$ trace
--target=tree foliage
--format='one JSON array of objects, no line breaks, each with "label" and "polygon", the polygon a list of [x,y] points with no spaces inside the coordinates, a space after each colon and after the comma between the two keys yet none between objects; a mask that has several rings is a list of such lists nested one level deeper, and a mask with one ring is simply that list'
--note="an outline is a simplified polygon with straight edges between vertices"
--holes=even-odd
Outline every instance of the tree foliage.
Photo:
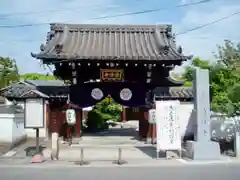
[{"label": "tree foliage", "polygon": [[225,40],[223,46],[216,46],[218,47],[218,51],[215,55],[216,59],[217,57],[218,62],[222,63],[227,67],[231,69],[237,70],[238,69],[239,71],[240,65],[240,43],[239,43],[236,45],[230,41],[229,40]]},{"label": "tree foliage", "polygon": [[102,101],[96,104],[93,108],[93,110],[88,113],[88,117],[86,123],[86,127],[87,125],[86,131],[90,132],[94,132],[103,130],[108,128],[109,124],[108,121],[111,120],[116,122],[120,120],[121,118],[121,106],[118,104],[112,99],[110,99],[110,103],[107,101],[109,101],[108,98],[107,98]]},{"label": "tree foliage", "polygon": [[15,60],[8,57],[0,57],[0,88],[3,88],[7,86],[12,83],[19,81],[19,74],[17,66]]},{"label": "tree foliage", "polygon": [[10,84],[18,82],[20,80],[54,80],[56,79],[55,76],[51,75],[46,75],[38,73],[33,73],[19,74],[18,68],[15,60],[8,57],[0,57],[0,89],[10,85]]},{"label": "tree foliage", "polygon": [[196,67],[209,70],[210,80],[210,84],[212,100],[211,105],[212,110],[230,115],[234,115],[239,114],[240,106],[239,99],[239,95],[240,85],[240,75],[239,71],[240,59],[240,45],[235,45],[229,41],[225,41],[225,44],[222,46],[218,46],[218,51],[215,56],[218,60],[213,63],[207,60],[201,60],[200,58],[196,58],[192,60],[190,66],[186,67],[183,76],[187,81],[189,85],[191,81],[192,83],[193,77],[193,72]]},{"label": "tree foliage", "polygon": [[20,78],[24,80],[56,80],[55,76],[51,75],[46,74],[48,75],[46,75],[38,73],[28,73],[20,75]]}]

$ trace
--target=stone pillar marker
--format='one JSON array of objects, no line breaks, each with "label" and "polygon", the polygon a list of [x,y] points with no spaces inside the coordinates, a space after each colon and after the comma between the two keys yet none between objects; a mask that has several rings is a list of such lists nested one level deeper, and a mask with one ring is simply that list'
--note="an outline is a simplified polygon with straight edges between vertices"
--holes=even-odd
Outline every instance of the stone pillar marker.
[{"label": "stone pillar marker", "polygon": [[210,140],[211,137],[210,132],[210,103],[209,78],[209,74],[208,70],[201,69],[197,68],[195,72],[194,83],[193,87],[195,100],[194,103],[194,109],[196,110],[195,115],[196,113],[197,127],[197,131],[195,134],[195,140],[200,141],[206,142]]},{"label": "stone pillar marker", "polygon": [[210,122],[210,96],[209,75],[209,71],[205,69],[201,69],[197,68],[194,75],[193,89],[194,93],[194,116],[193,121],[194,119],[196,123],[195,136],[195,141],[187,141],[186,154],[188,157],[194,160],[219,160],[221,159],[220,148],[219,144],[220,143],[211,141]]},{"label": "stone pillar marker", "polygon": [[[235,134],[234,149],[236,158],[240,159],[240,134],[239,129],[235,128]],[[236,127],[236,124],[235,125]]]},{"label": "stone pillar marker", "polygon": [[59,138],[58,129],[57,118],[58,118],[55,111],[57,110],[55,108],[54,111],[51,111],[51,118],[53,119],[53,123],[52,128],[53,128],[51,136],[51,150],[52,148],[51,156],[51,160],[58,160],[59,158]]}]

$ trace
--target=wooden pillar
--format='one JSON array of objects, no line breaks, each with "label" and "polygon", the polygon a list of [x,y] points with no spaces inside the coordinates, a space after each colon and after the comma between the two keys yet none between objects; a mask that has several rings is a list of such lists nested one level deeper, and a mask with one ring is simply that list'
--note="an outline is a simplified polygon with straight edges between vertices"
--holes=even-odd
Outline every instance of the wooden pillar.
[{"label": "wooden pillar", "polygon": [[76,118],[75,133],[76,138],[77,137],[81,137],[82,131],[82,126],[81,128],[82,122],[82,109],[77,109],[76,112]]},{"label": "wooden pillar", "polygon": [[152,139],[152,144],[156,144],[156,140],[157,142],[156,137],[157,139],[156,134],[157,136],[156,131],[157,131],[156,128],[157,127],[155,122],[153,125],[152,123],[152,137],[151,135]]},{"label": "wooden pillar", "polygon": [[49,113],[51,120],[51,132],[54,133],[52,132],[59,133],[58,120],[58,112],[57,114],[56,109],[52,108],[51,109]]},{"label": "wooden pillar", "polygon": [[140,108],[139,109],[139,136],[141,140],[142,138],[142,140],[147,138],[149,126],[148,119],[148,113],[146,113],[146,108],[142,108],[144,107]]},{"label": "wooden pillar", "polygon": [[50,132],[50,127],[51,129],[50,122],[51,124],[50,112],[49,103],[45,101],[45,115],[46,117],[45,118],[46,122],[45,120],[46,126],[46,137],[49,141],[51,135]]},{"label": "wooden pillar", "polygon": [[126,122],[127,121],[126,112],[126,107],[124,106],[122,106],[121,119],[122,122]]},{"label": "wooden pillar", "polygon": [[[75,136],[81,137],[80,136],[80,131],[81,127],[79,119],[80,117],[78,113],[79,113],[79,112],[75,110],[76,116],[75,132]],[[77,76],[76,63],[74,62],[71,63],[72,75],[72,84],[75,85],[77,84]],[[70,99],[71,98],[69,98],[67,103],[70,104],[71,104]],[[70,143],[72,142],[72,138],[73,138],[71,135],[70,140],[71,142]]]},{"label": "wooden pillar", "polygon": [[153,126],[152,124],[149,124],[148,129],[146,141],[146,143],[151,144],[152,140],[152,136]]}]

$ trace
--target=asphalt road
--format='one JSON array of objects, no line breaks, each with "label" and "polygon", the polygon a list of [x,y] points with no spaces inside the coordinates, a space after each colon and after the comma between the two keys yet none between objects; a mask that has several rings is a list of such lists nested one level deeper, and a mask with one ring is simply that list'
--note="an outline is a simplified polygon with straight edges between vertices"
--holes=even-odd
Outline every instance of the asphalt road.
[{"label": "asphalt road", "polygon": [[55,180],[53,179],[62,180],[73,180],[77,179],[90,180],[134,180],[132,179],[142,180],[182,180],[238,180],[240,176],[240,165],[225,165],[194,165],[190,166],[156,167],[89,167],[62,167],[40,168],[32,167],[0,167],[0,179],[3,180]]}]

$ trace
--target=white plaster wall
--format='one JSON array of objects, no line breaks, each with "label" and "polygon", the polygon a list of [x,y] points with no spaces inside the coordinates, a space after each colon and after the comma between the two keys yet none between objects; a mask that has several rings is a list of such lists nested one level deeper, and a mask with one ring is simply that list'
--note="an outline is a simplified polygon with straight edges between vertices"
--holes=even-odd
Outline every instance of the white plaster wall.
[{"label": "white plaster wall", "polygon": [[0,114],[0,120],[1,124],[0,129],[0,141],[3,142],[14,144],[26,137],[26,133],[24,127],[24,114],[22,113],[20,114]]},{"label": "white plaster wall", "polygon": [[12,126],[12,141],[15,142],[19,141],[22,138],[26,136],[26,132],[24,128],[24,113],[20,113],[22,114],[16,114],[15,117],[14,116],[12,123],[13,121]]},{"label": "white plaster wall", "polygon": [[12,114],[11,116],[7,114],[0,114],[0,120],[1,124],[0,129],[0,141],[3,142],[10,142],[11,144],[12,140],[12,126],[13,122],[12,118],[13,120]]},{"label": "white plaster wall", "polygon": [[[26,131],[27,137],[34,138],[36,137],[36,130],[34,129],[25,129]],[[45,128],[40,128],[39,131],[39,137],[45,138],[46,137],[47,137],[46,133]]]},{"label": "white plaster wall", "polygon": [[181,135],[182,137],[190,135],[195,133],[196,127],[196,118],[194,118],[195,114],[194,109],[193,111],[194,107],[193,103],[187,103],[181,102],[181,104],[179,108],[180,113],[179,119],[180,117],[180,127]]},{"label": "white plaster wall", "polygon": [[[16,123],[11,125],[11,122],[5,121],[4,119],[4,125],[2,125],[2,127],[0,127],[1,132],[0,132],[2,135],[1,134],[0,137],[0,142],[1,140],[1,136],[2,136],[3,139],[11,139],[9,135],[10,134],[13,132],[8,132],[10,128],[10,126],[14,127],[17,132],[19,129],[20,128],[16,128],[17,125],[22,128],[23,127],[24,129],[24,113],[22,118],[23,122],[22,123],[18,122]],[[40,128],[39,131],[39,135],[44,138],[48,137],[46,123],[46,107],[47,101],[45,101],[45,105],[44,106],[45,110],[44,123],[44,128]],[[27,137],[34,138],[36,137],[36,131],[33,129],[25,129],[24,132],[27,136]],[[23,107],[23,110],[25,107],[25,102],[23,101],[17,101],[17,104]],[[12,105],[13,103],[13,102],[6,99],[5,105]],[[3,127],[7,127],[5,128],[1,128]],[[15,133],[18,134],[18,132]],[[1,117],[0,119],[2,119]],[[7,138],[8,137],[10,138]]]}]

